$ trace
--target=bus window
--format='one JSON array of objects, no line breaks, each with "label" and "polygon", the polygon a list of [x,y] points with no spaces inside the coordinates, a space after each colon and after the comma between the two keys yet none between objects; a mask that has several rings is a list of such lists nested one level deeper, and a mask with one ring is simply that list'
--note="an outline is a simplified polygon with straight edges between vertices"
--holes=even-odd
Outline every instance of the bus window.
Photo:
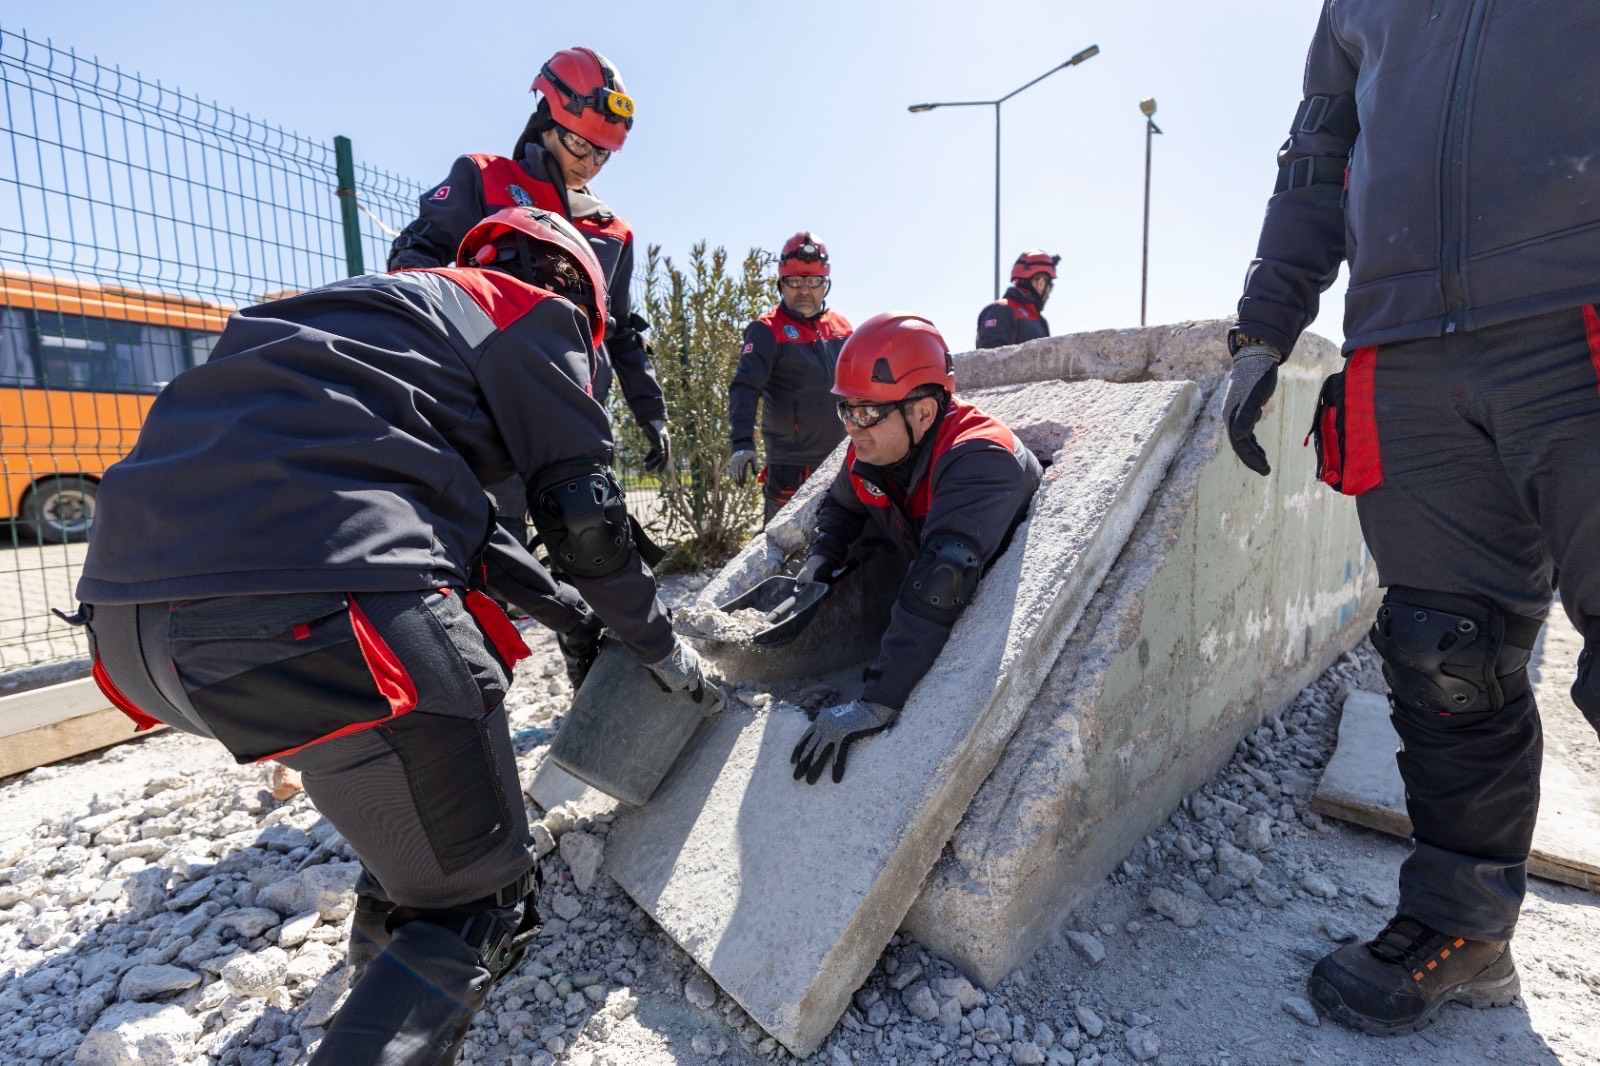
[{"label": "bus window", "polygon": [[38,385],[37,371],[32,353],[26,312],[17,308],[0,307],[0,385],[24,386],[31,387]]},{"label": "bus window", "polygon": [[108,320],[55,312],[39,312],[39,341],[47,387],[125,392],[155,392],[188,366],[183,331],[176,328]]},{"label": "bus window", "polygon": [[190,331],[190,366],[198,366],[207,361],[220,338],[222,334],[215,332],[208,332]]}]

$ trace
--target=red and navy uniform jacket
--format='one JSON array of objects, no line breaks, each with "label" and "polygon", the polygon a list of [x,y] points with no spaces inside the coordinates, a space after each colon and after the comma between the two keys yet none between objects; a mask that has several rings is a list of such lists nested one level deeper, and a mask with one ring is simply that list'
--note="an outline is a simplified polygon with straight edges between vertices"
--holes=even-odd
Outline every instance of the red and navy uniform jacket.
[{"label": "red and navy uniform jacket", "polygon": [[[531,484],[557,464],[609,464],[613,447],[608,419],[591,392],[592,343],[587,315],[568,301],[497,271],[446,268],[361,276],[235,313],[207,362],[181,374],[155,399],[130,455],[109,469],[98,489],[96,528],[76,593],[85,604],[120,604],[273,593],[403,591],[482,584],[489,567],[489,590],[523,606],[527,601],[498,582],[509,573],[537,585],[537,563],[508,536],[493,536],[492,508],[482,486],[516,476]],[[527,608],[558,631],[574,625],[586,601],[642,661],[658,661],[675,643],[650,570],[636,556],[615,576],[547,588],[547,609]]]},{"label": "red and navy uniform jacket", "polygon": [[446,180],[420,196],[420,215],[394,240],[387,269],[445,266],[454,261],[460,243],[470,229],[488,215],[510,206],[532,206],[567,217],[588,239],[607,279],[607,306],[615,326],[608,327],[601,368],[595,379],[595,394],[604,406],[614,372],[630,410],[641,425],[667,417],[662,391],[633,314],[630,289],[634,265],[633,233],[628,223],[592,196],[584,195],[576,205],[561,179],[558,164],[537,144],[530,144],[522,160],[477,153],[457,158]]},{"label": "red and navy uniform jacket", "polygon": [[979,349],[1002,347],[1050,336],[1048,324],[1044,318],[1033,294],[1013,284],[999,300],[987,306],[979,315],[976,345]]},{"label": "red and navy uniform jacket", "polygon": [[[954,399],[927,434],[906,485],[901,487],[882,469],[857,460],[853,444],[821,505],[811,550],[838,566],[867,525],[898,548],[908,561],[915,559],[926,539],[940,532],[957,533],[976,544],[986,570],[1000,554],[1025,515],[1043,474],[1039,462],[1003,423],[959,399]],[[877,660],[867,669],[863,699],[899,709],[937,658],[952,629],[909,611],[896,599]]]},{"label": "red and navy uniform jacket", "polygon": [[762,404],[761,426],[768,464],[813,467],[830,454],[844,436],[831,391],[838,354],[854,329],[840,313],[826,310],[808,321],[791,314],[781,303],[746,327],[738,368],[729,389],[730,443],[734,451],[754,448],[754,428],[758,399]]}]

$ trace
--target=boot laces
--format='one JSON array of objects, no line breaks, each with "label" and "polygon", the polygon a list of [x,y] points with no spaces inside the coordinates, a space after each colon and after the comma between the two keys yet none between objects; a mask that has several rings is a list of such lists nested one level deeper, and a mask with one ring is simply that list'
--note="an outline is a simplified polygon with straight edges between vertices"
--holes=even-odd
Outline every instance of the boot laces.
[{"label": "boot laces", "polygon": [[1411,918],[1396,915],[1375,938],[1366,945],[1371,953],[1381,961],[1410,968],[1420,959],[1430,955],[1450,938]]}]

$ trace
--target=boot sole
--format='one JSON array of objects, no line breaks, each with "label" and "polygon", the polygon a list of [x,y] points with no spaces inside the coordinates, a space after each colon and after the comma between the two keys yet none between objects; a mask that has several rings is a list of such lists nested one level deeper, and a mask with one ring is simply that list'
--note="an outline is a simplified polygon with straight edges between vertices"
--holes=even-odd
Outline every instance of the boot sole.
[{"label": "boot sole", "polygon": [[1317,976],[1309,980],[1312,1002],[1319,1013],[1345,1026],[1369,1035],[1382,1036],[1399,1036],[1416,1032],[1431,1025],[1438,1013],[1446,1004],[1456,1002],[1477,1010],[1510,1006],[1520,995],[1520,976],[1514,966],[1509,974],[1500,978],[1487,980],[1473,979],[1445,992],[1428,1004],[1420,1015],[1411,1020],[1389,1023],[1357,1012],[1346,1006],[1332,985]]}]

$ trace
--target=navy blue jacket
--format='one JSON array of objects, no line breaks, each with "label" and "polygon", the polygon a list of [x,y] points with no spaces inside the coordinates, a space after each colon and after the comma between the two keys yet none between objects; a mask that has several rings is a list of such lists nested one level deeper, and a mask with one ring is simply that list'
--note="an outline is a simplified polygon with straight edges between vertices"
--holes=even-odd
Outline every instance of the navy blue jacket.
[{"label": "navy blue jacket", "polygon": [[1304,95],[1329,101],[1303,107],[1279,155],[1279,175],[1239,306],[1239,330],[1288,351],[1317,312],[1320,294],[1332,283],[1342,262],[1349,263],[1345,350],[1469,330],[1600,301],[1600,95],[1594,88],[1600,5],[1588,0],[1435,0],[1403,4],[1389,0],[1325,0],[1306,63]]},{"label": "navy blue jacket", "polygon": [[769,464],[813,467],[829,455],[845,435],[831,390],[839,353],[852,332],[851,324],[839,313],[827,310],[809,321],[793,316],[781,303],[747,327],[738,368],[729,390],[730,444],[734,451],[754,448],[754,428],[758,399],[762,406],[761,428]]}]

